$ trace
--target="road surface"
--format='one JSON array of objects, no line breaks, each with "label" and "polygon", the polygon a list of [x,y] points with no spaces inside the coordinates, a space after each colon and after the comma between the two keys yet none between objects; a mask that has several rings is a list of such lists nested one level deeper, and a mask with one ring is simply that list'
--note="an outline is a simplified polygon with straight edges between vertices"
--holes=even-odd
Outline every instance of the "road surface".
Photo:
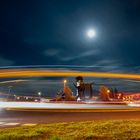
[{"label": "road surface", "polygon": [[[5,127],[9,127],[27,125],[33,125],[49,123],[64,122],[69,122],[73,121],[74,122],[81,121],[102,120],[123,119],[138,119],[140,118],[140,114],[139,107],[137,108],[133,108],[132,106],[124,105],[105,105],[97,104],[99,105],[93,104],[78,104],[52,103],[38,103],[18,102],[0,102],[0,107],[1,105],[0,112],[0,126],[1,128]],[[79,112],[75,112],[75,109],[79,110],[77,111]],[[81,112],[84,110],[86,112]],[[50,109],[50,111],[47,110]],[[11,110],[6,110],[9,109]]]},{"label": "road surface", "polygon": [[0,126],[1,128],[5,127],[9,127],[27,125],[33,125],[49,123],[64,122],[69,122],[74,121],[72,122],[83,121],[100,120],[125,119],[139,119],[140,117],[140,111],[128,112],[130,111],[124,112],[84,112],[86,113],[82,112],[41,112],[35,111],[31,112],[27,111],[13,111],[1,110],[0,113]]}]

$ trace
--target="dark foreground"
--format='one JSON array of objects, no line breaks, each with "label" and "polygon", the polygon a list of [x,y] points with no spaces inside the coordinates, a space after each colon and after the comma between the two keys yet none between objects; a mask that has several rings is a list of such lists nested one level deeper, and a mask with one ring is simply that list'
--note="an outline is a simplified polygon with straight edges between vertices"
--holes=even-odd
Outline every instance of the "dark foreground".
[{"label": "dark foreground", "polygon": [[140,120],[138,119],[129,120],[107,120],[103,121],[103,120],[99,121],[95,121],[75,122],[68,122],[58,123],[44,124],[40,124],[33,126],[23,126],[11,128],[8,128],[0,129],[0,140],[140,140]]}]

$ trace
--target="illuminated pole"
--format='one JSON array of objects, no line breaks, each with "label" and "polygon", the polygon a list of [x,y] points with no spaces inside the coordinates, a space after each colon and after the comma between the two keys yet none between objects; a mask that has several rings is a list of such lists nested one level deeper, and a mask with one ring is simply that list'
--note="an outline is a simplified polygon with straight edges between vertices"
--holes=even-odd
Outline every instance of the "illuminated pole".
[{"label": "illuminated pole", "polygon": [[38,96],[39,96],[41,102],[41,92],[38,92]]},{"label": "illuminated pole", "polygon": [[109,88],[107,91],[108,95],[110,92]]},{"label": "illuminated pole", "polygon": [[8,86],[8,92],[7,101],[9,99],[11,92],[13,86]]},{"label": "illuminated pole", "polygon": [[16,96],[17,97],[14,93],[14,100],[16,100]]},{"label": "illuminated pole", "polygon": [[109,100],[110,98],[110,90],[108,88],[107,92],[107,96]]},{"label": "illuminated pole", "polygon": [[68,80],[64,80],[64,89],[65,89],[67,81]]}]

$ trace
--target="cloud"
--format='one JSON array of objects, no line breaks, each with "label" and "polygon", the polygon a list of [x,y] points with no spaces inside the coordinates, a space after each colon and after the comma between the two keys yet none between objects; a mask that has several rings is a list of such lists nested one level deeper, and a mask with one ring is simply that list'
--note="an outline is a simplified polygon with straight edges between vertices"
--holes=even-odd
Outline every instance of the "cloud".
[{"label": "cloud", "polygon": [[6,59],[0,56],[0,66],[7,66],[15,64],[14,63],[14,61]]},{"label": "cloud", "polygon": [[97,55],[100,53],[99,50],[95,50],[93,51],[92,49],[91,51],[87,51],[80,53],[79,51],[78,53],[74,55],[72,54],[69,56],[60,57],[60,60],[65,61],[69,61],[79,59],[85,59],[85,57],[87,57],[88,55],[88,57],[92,56]]},{"label": "cloud", "polygon": [[47,56],[54,56],[59,54],[60,50],[54,49],[48,49],[44,51],[44,54]]}]

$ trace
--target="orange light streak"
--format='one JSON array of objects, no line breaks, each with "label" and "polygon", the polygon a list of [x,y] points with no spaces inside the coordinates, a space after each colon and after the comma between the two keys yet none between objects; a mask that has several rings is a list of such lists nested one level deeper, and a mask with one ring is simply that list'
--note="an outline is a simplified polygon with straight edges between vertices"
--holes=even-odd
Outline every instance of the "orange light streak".
[{"label": "orange light streak", "polygon": [[42,69],[10,69],[12,70],[8,69],[3,69],[1,70],[0,71],[0,78],[4,78],[19,77],[73,77],[77,76],[90,77],[97,77],[104,78],[102,77],[117,78],[134,79],[140,79],[140,74],[130,74],[116,73],[100,72],[86,72],[70,71],[54,71]]}]

